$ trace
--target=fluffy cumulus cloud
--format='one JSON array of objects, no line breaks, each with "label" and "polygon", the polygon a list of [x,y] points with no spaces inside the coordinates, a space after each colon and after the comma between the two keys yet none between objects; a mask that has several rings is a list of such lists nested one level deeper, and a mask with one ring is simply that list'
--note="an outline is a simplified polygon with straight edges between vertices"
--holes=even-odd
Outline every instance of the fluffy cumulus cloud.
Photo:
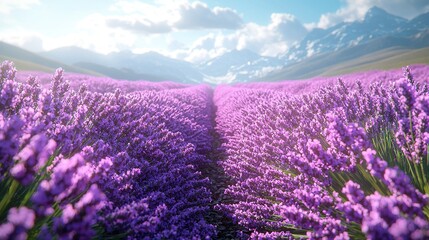
[{"label": "fluffy cumulus cloud", "polygon": [[0,3],[0,13],[7,14],[16,9],[29,9],[32,5],[39,4],[39,0],[1,0]]},{"label": "fluffy cumulus cloud", "polygon": [[279,33],[284,40],[290,43],[291,42],[298,41],[302,39],[306,34],[307,32],[306,28],[302,25],[302,23],[297,20],[294,15],[288,14],[273,14],[272,13],[271,18],[272,23],[268,26],[270,30]]},{"label": "fluffy cumulus cloud", "polygon": [[293,44],[301,40],[307,34],[307,30],[292,14],[280,14],[276,13],[271,15],[271,22],[267,25],[261,25],[254,23],[245,23],[242,28],[230,34],[216,33],[218,34],[211,33],[196,40],[191,47],[185,50],[181,50],[169,55],[175,57],[186,56],[182,59],[192,62],[198,62],[212,58],[234,49],[240,50],[247,49],[265,56],[277,56],[282,54]]},{"label": "fluffy cumulus cloud", "polygon": [[207,4],[197,1],[191,3],[187,1],[175,1],[171,2],[163,1],[158,1],[158,5],[152,5],[136,1],[120,1],[113,5],[111,9],[120,13],[125,13],[126,15],[111,17],[106,17],[106,22],[109,27],[120,28],[136,32],[149,34],[160,33],[166,33],[174,30],[195,29],[237,29],[241,27],[243,23],[240,15],[234,9],[218,7],[209,8]]},{"label": "fluffy cumulus cloud", "polygon": [[165,54],[171,57],[195,63],[203,62],[221,55],[225,53],[231,49],[234,49],[236,45],[236,41],[229,36],[226,36],[220,33],[218,34],[211,33],[201,37],[196,40],[192,43],[190,47],[183,47],[180,49],[173,50]]},{"label": "fluffy cumulus cloud", "polygon": [[368,9],[375,6],[379,7],[383,9],[392,14],[405,18],[410,19],[417,16],[421,14],[429,11],[429,1],[425,0],[346,0],[346,5],[335,12],[331,13],[322,14],[318,23],[314,23],[306,24],[306,28],[312,28],[316,27],[323,28],[327,28],[332,26],[341,22],[349,22],[363,19]]},{"label": "fluffy cumulus cloud", "polygon": [[179,21],[174,23],[174,27],[178,29],[232,29],[239,29],[242,25],[242,19],[235,10],[228,8],[216,7],[211,9],[205,4],[201,2],[194,2],[191,4],[184,4],[179,7],[179,13],[180,17]]},{"label": "fluffy cumulus cloud", "polygon": [[275,13],[271,15],[271,23],[265,26],[252,23],[248,23],[245,27],[234,34],[237,41],[237,49],[249,49],[262,55],[267,56],[276,56],[283,53],[294,43],[301,40],[306,35],[307,31],[305,27],[292,15],[287,13],[281,14]]}]

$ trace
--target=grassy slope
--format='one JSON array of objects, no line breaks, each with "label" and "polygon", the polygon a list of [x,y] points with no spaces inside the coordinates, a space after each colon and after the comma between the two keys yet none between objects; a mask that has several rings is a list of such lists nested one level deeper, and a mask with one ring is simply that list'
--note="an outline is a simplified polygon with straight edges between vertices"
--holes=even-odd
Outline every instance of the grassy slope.
[{"label": "grassy slope", "polygon": [[19,70],[29,70],[34,71],[51,72],[55,71],[55,69],[50,67],[45,66],[32,62],[21,60],[6,56],[0,55],[0,61],[9,60],[14,62],[15,67]]},{"label": "grassy slope", "polygon": [[383,70],[399,68],[407,65],[416,64],[429,64],[429,47],[425,47],[427,48],[408,50],[410,49],[393,48],[380,51],[360,57],[360,58],[345,62],[332,67],[323,72],[321,75],[326,76],[331,76],[348,73],[359,72],[377,69],[383,69]]},{"label": "grassy slope", "polygon": [[310,57],[300,62],[294,63],[286,66],[282,69],[271,74],[259,80],[261,81],[275,81],[291,79],[306,79],[317,76],[324,76],[341,74],[362,71],[380,69],[387,69],[398,68],[402,66],[419,63],[427,64],[429,61],[427,57],[427,51],[429,40],[429,31],[423,33],[417,38],[407,37],[409,38],[390,36],[375,39],[364,44],[350,47],[334,52],[330,52]]},{"label": "grassy slope", "polygon": [[69,72],[80,73],[98,76],[103,76],[103,75],[94,71],[89,70],[69,65],[46,58],[34,53],[12,45],[0,41],[0,60],[9,60],[13,61],[19,70],[29,70],[51,72],[57,68],[62,67],[65,71]]}]

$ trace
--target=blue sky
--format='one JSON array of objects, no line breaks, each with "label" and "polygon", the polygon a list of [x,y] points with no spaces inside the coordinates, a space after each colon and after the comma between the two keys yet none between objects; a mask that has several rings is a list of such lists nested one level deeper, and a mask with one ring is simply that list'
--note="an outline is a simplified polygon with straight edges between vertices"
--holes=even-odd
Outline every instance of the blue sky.
[{"label": "blue sky", "polygon": [[236,10],[243,15],[243,20],[254,22],[260,24],[268,24],[270,21],[270,15],[273,13],[290,13],[295,15],[301,22],[314,22],[318,21],[321,15],[328,12],[333,12],[340,8],[344,4],[340,1],[336,0],[303,0],[299,1],[295,0],[249,0],[245,1],[241,0],[214,0],[210,1],[205,1],[210,7],[221,6],[227,6]]},{"label": "blue sky", "polygon": [[393,14],[409,19],[429,10],[429,1],[425,0],[273,0],[204,0],[198,1],[186,0],[65,0],[0,0],[0,40],[8,42],[36,52],[67,46],[77,46],[105,54],[116,51],[129,50],[137,53],[156,51],[168,56],[193,62],[200,62],[217,56],[233,49],[249,49],[262,55],[275,56],[284,53],[293,44],[300,40],[310,31],[315,28],[326,28],[343,21],[354,21],[362,19],[366,11],[373,6],[378,6]]}]

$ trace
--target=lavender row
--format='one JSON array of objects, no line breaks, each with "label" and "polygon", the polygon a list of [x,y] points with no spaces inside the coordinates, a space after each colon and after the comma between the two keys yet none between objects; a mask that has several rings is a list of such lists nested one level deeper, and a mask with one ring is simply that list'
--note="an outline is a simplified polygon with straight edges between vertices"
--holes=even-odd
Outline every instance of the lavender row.
[{"label": "lavender row", "polygon": [[[336,84],[339,77],[348,86],[354,85],[357,81],[361,82],[364,87],[372,85],[370,84],[376,82],[388,83],[397,80],[402,73],[402,69],[395,69],[391,70],[374,70],[365,72],[361,72],[329,77],[316,77],[304,80],[293,80],[277,82],[237,83],[233,86],[241,88],[264,89],[268,89],[286,92],[290,94],[307,94],[316,91],[321,87],[323,87]],[[409,67],[413,68],[413,76],[418,80],[425,81],[429,76],[429,65],[413,65]]]},{"label": "lavender row", "polygon": [[169,88],[164,85],[163,90],[134,89],[128,93],[121,90],[93,92],[89,90],[92,78],[78,89],[71,89],[61,70],[57,70],[50,84],[43,88],[36,78],[30,77],[26,83],[16,81],[16,71],[10,62],[5,62],[1,65],[0,98],[0,171],[0,190],[3,197],[0,202],[0,239],[50,238],[75,239],[94,237],[165,239],[196,239],[209,238],[215,234],[215,227],[205,221],[204,216],[209,209],[211,194],[208,189],[209,180],[203,177],[200,171],[209,160],[206,155],[211,146],[212,110],[207,99],[211,99],[211,89],[205,86]]},{"label": "lavender row", "polygon": [[347,239],[352,238],[385,239],[426,239],[429,235],[429,216],[428,197],[429,159],[427,154],[429,142],[429,91],[424,85],[428,78],[415,81],[407,69],[403,78],[397,77],[394,82],[386,81],[381,74],[379,80],[365,86],[355,80],[355,85],[342,81],[314,90],[307,94],[290,94],[286,91],[270,90],[269,86],[264,88],[225,86],[215,89],[214,100],[218,110],[216,118],[217,128],[223,142],[221,149],[227,153],[221,164],[226,173],[236,182],[225,190],[225,195],[233,199],[232,203],[221,204],[217,207],[226,212],[233,220],[247,229],[251,238],[310,238]]},{"label": "lavender row", "polygon": [[[182,84],[169,81],[160,82],[140,81],[119,80],[106,77],[98,76],[100,77],[74,73],[64,73],[64,78],[66,78],[69,82],[71,89],[78,90],[82,84],[87,84],[88,91],[102,93],[114,92],[118,89],[125,93],[135,92],[142,91],[158,91],[175,89],[186,88],[192,85]],[[52,82],[51,80],[52,74],[43,72],[33,71],[20,71],[16,73],[16,81],[21,82],[26,82],[29,76],[37,76],[39,81],[40,85],[45,88],[49,88]]]}]

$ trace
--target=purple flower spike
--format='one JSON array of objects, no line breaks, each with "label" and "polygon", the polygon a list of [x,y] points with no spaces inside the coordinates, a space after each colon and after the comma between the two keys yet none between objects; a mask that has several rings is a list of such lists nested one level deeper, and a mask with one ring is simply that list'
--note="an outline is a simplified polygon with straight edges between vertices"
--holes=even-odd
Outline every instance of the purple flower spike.
[{"label": "purple flower spike", "polygon": [[34,211],[25,207],[18,208],[11,208],[8,213],[7,222],[4,224],[0,225],[0,239],[11,239],[23,240],[27,239],[27,232],[34,226],[35,222],[35,215]]},{"label": "purple flower spike", "polygon": [[365,196],[364,192],[360,189],[360,185],[357,184],[351,181],[348,181],[342,191],[352,203],[359,203],[363,204],[365,197]]},{"label": "purple flower spike", "polygon": [[41,167],[43,167],[50,156],[53,152],[56,146],[55,141],[49,139],[44,135],[37,135],[32,137],[29,144],[22,149],[15,157],[18,162],[10,171],[11,175],[18,181],[22,184],[26,185],[30,184],[33,180],[35,175]]},{"label": "purple flower spike", "polygon": [[84,193],[85,189],[90,183],[94,173],[94,168],[88,164],[85,164],[84,160],[80,154],[76,154],[70,159],[59,158],[58,164],[52,169],[51,179],[42,181],[32,198],[34,206],[38,215],[45,216],[52,214],[52,204],[55,202],[61,203],[66,202],[72,198],[81,194]]},{"label": "purple flower spike", "polygon": [[366,161],[368,170],[369,170],[372,175],[380,179],[383,179],[383,176],[385,171],[387,167],[387,162],[382,160],[376,156],[376,151],[372,149],[368,149],[362,152],[363,157]]},{"label": "purple flower spike", "polygon": [[103,202],[106,198],[104,194],[100,191],[96,185],[92,185],[89,189],[75,205],[67,204],[62,210],[62,215],[54,219],[54,224],[53,231],[62,239],[87,239],[91,238],[94,234],[92,227],[97,221],[97,211],[103,206]]},{"label": "purple flower spike", "polygon": [[3,176],[10,168],[13,164],[13,157],[17,154],[20,145],[19,140],[19,136],[21,135],[22,127],[24,126],[24,122],[18,117],[14,116],[8,119],[6,119],[4,115],[0,112],[0,181],[2,180]]}]

